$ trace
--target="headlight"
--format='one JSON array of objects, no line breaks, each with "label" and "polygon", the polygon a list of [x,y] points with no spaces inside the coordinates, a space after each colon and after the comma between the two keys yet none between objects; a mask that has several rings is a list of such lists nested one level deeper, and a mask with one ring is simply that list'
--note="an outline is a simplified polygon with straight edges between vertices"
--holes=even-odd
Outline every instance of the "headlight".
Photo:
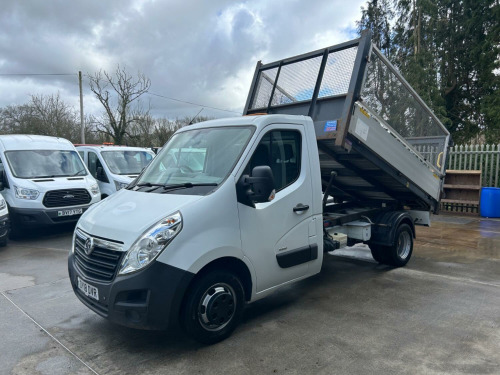
[{"label": "headlight", "polygon": [[6,201],[2,198],[0,198],[0,210],[2,210],[6,208]]},{"label": "headlight", "polygon": [[118,182],[120,181],[114,180],[114,185],[115,183],[116,190],[119,190],[128,186],[128,183]]},{"label": "headlight", "polygon": [[177,212],[161,220],[156,224],[145,232],[132,246],[125,257],[120,268],[119,274],[125,274],[136,271],[151,263],[182,229],[182,217],[180,212]]},{"label": "headlight", "polygon": [[33,200],[37,199],[39,195],[39,191],[37,190],[19,187],[14,185],[15,193],[16,198],[21,199],[26,199]]},{"label": "headlight", "polygon": [[95,184],[90,186],[90,190],[93,195],[98,195],[100,192],[98,184],[97,183]]}]

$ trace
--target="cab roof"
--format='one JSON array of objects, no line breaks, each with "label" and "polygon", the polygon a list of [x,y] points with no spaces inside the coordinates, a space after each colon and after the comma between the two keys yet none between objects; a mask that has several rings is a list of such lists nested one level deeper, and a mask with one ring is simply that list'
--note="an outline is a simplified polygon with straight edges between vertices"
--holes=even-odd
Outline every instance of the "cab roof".
[{"label": "cab roof", "polygon": [[178,132],[189,130],[214,127],[235,126],[245,126],[252,125],[260,129],[270,124],[278,123],[281,124],[304,124],[305,119],[310,119],[309,117],[300,115],[294,115],[274,114],[270,115],[266,114],[254,115],[217,119],[198,123],[181,128]]},{"label": "cab roof", "polygon": [[76,149],[78,150],[82,150],[86,149],[100,152],[103,151],[143,151],[148,152],[152,154],[154,154],[155,153],[151,150],[145,147],[122,146],[120,145],[97,145],[91,144],[93,145],[76,145]]},{"label": "cab roof", "polygon": [[75,149],[72,143],[66,139],[58,137],[45,136],[41,135],[19,135],[15,134],[13,135],[0,135],[0,147],[3,151],[16,150],[75,150]]}]

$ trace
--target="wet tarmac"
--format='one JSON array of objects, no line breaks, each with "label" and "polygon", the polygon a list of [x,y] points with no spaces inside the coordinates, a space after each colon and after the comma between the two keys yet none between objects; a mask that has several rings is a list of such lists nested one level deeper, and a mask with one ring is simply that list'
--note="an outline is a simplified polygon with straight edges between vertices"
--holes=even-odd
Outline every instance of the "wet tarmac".
[{"label": "wet tarmac", "polygon": [[431,228],[418,227],[413,258],[405,268],[394,269],[376,264],[365,245],[327,255],[322,271],[319,275],[293,285],[247,307],[242,324],[228,340],[210,347],[203,346],[186,338],[177,332],[153,332],[132,330],[111,324],[83,306],[73,294],[68,280],[66,261],[71,239],[71,228],[33,233],[26,240],[10,242],[8,246],[0,249],[0,374],[280,374],[500,374],[500,220],[447,216],[434,217]]}]

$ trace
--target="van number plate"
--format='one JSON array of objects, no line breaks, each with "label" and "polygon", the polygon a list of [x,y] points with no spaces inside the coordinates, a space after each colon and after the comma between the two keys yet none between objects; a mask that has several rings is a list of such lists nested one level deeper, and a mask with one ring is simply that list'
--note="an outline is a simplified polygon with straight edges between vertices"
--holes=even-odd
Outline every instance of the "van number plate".
[{"label": "van number plate", "polygon": [[75,215],[82,214],[83,210],[82,208],[78,208],[80,209],[76,209],[62,210],[58,211],[58,215],[59,217],[64,216],[70,216]]},{"label": "van number plate", "polygon": [[99,300],[98,289],[95,287],[85,282],[78,277],[77,279],[78,281],[78,288],[88,297],[90,297],[96,300]]}]

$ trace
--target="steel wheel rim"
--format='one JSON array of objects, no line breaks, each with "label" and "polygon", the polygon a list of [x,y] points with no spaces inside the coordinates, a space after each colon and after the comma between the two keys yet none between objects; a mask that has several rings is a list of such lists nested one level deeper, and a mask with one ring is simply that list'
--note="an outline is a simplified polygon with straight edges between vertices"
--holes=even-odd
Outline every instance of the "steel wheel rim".
[{"label": "steel wheel rim", "polygon": [[397,248],[397,254],[401,259],[405,259],[409,256],[411,249],[411,239],[410,234],[406,231],[404,231],[399,234]]},{"label": "steel wheel rim", "polygon": [[226,327],[232,320],[236,311],[237,300],[235,291],[231,286],[225,283],[217,283],[206,290],[200,300],[198,308],[198,318],[199,322],[204,329],[210,331],[219,331]]}]

